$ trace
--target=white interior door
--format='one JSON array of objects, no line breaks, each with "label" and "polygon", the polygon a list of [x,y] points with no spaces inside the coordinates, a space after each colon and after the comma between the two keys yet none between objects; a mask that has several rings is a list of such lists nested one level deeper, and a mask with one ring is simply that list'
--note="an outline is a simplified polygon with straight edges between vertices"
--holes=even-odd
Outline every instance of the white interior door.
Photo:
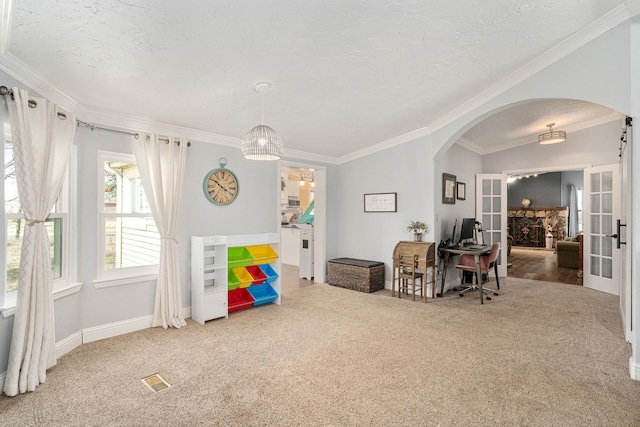
[{"label": "white interior door", "polygon": [[481,222],[483,232],[484,244],[492,244],[499,241],[501,245],[501,250],[498,267],[498,273],[500,277],[506,277],[507,273],[507,186],[506,180],[507,176],[502,174],[476,174],[476,220]]},{"label": "white interior door", "polygon": [[620,177],[618,164],[589,168],[584,170],[584,231],[584,252],[583,256],[584,270],[584,276],[583,283],[585,287],[620,296],[620,264],[621,250],[617,248],[617,220],[620,219],[621,203]]}]

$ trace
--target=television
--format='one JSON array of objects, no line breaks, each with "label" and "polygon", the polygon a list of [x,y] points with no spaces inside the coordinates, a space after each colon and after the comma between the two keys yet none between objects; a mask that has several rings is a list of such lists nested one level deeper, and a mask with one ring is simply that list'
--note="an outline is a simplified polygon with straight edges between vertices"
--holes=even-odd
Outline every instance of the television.
[{"label": "television", "polygon": [[475,218],[463,218],[460,232],[459,243],[463,243],[469,240],[474,240]]}]

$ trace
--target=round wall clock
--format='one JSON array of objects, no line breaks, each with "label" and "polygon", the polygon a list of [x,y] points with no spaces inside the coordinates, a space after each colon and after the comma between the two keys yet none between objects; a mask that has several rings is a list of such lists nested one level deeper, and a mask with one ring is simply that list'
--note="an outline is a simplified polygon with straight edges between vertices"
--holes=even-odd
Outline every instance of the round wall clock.
[{"label": "round wall clock", "polygon": [[227,162],[226,158],[220,158],[220,167],[209,172],[205,177],[203,185],[204,192],[207,197],[212,203],[223,206],[228,205],[234,201],[238,194],[239,190],[238,180],[235,174],[231,171],[225,168]]}]

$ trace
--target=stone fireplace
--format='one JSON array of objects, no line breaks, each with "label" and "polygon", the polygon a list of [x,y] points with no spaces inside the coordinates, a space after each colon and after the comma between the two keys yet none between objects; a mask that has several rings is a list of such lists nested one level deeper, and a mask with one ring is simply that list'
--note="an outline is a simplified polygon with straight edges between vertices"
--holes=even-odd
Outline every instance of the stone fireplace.
[{"label": "stone fireplace", "polygon": [[513,246],[545,248],[547,230],[550,230],[553,236],[553,247],[556,241],[564,239],[567,234],[567,225],[568,207],[514,207],[508,209],[508,232],[513,238]]}]

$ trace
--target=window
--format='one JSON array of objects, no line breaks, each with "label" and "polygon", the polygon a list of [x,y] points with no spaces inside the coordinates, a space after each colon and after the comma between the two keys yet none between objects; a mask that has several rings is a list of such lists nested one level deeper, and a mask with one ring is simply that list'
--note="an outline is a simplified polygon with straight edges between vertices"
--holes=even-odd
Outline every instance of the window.
[{"label": "window", "polygon": [[[0,270],[5,280],[5,285],[1,296],[0,307],[10,307],[15,305],[18,282],[22,241],[26,224],[19,199],[13,148],[9,124],[5,124],[5,131],[3,155],[4,169],[4,183],[1,189],[4,201],[2,213],[2,219],[4,226],[0,235],[0,241],[5,248]],[[67,170],[62,190],[45,224],[49,237],[53,278],[54,282],[54,291],[69,282],[70,234],[68,223],[68,211],[70,194],[69,187],[69,174]]]},{"label": "window", "polygon": [[108,152],[99,152],[99,193],[104,194],[99,203],[100,245],[99,252],[100,279],[107,279],[156,273],[159,260],[161,238],[155,224],[141,181],[134,155]]}]

